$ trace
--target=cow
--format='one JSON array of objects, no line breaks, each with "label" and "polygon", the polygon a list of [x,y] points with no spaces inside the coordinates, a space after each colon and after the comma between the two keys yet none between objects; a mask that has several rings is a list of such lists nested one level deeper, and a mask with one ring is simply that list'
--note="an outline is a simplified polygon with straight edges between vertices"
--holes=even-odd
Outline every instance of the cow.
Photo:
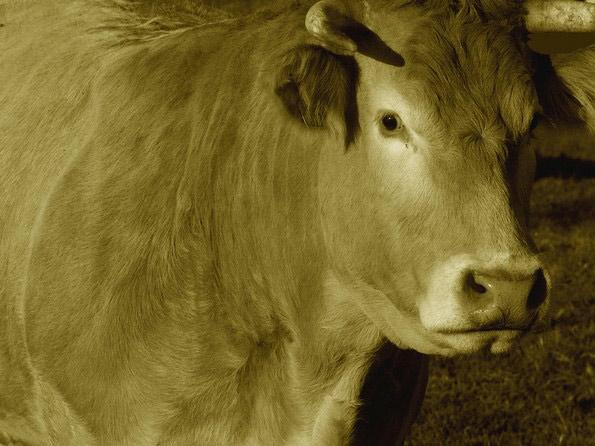
[{"label": "cow", "polygon": [[559,125],[594,124],[594,47],[550,58],[528,47],[528,31],[593,31],[594,5],[582,2],[521,2],[500,0],[328,0],[295,2],[240,18],[193,1],[32,0],[5,4],[0,35],[0,443],[36,445],[299,445],[400,444],[421,403],[426,382],[428,356],[508,351],[520,337],[545,319],[550,281],[528,233],[528,203],[535,162],[531,131],[541,120]]}]

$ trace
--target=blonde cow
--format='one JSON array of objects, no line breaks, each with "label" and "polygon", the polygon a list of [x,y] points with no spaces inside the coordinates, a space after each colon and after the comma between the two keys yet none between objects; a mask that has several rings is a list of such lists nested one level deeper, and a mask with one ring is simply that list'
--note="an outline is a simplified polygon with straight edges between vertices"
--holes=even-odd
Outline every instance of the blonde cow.
[{"label": "blonde cow", "polygon": [[593,121],[595,51],[591,48],[553,59],[533,52],[527,45],[527,31],[593,31],[595,5],[583,2],[333,0],[292,2],[268,12],[237,19],[188,0],[170,3],[118,0],[4,1],[0,24],[0,443],[65,446],[282,446],[388,445],[401,443],[419,407],[427,375],[427,354],[452,355],[486,350],[503,352],[542,319],[548,304],[549,281],[527,233],[527,205],[534,169],[531,133],[539,118],[559,124]]}]

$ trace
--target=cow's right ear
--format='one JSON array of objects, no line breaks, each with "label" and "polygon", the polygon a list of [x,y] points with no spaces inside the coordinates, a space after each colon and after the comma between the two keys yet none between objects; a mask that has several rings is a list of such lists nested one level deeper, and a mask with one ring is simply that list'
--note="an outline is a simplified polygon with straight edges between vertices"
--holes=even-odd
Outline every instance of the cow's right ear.
[{"label": "cow's right ear", "polygon": [[595,96],[595,78],[593,74],[595,70],[595,45],[572,52],[555,54],[550,56],[542,55],[536,55],[536,85],[543,113],[555,127],[559,128],[579,126],[585,126],[595,135],[595,104],[593,100]]},{"label": "cow's right ear", "polygon": [[579,121],[589,129],[594,136],[595,134],[595,43],[587,47],[579,49],[569,53],[552,54],[551,58],[554,70],[561,81],[565,86],[567,90],[567,94],[572,96],[575,107],[574,112]]},{"label": "cow's right ear", "polygon": [[322,0],[312,6],[307,14],[305,22],[306,29],[315,40],[312,44],[303,45],[293,49],[287,53],[277,80],[276,92],[289,112],[309,127],[323,127],[329,124],[328,120],[331,114],[345,120],[346,142],[351,143],[357,128],[356,86],[358,75],[358,68],[353,56],[357,49],[356,43],[345,32],[359,25],[350,15],[341,0]]}]

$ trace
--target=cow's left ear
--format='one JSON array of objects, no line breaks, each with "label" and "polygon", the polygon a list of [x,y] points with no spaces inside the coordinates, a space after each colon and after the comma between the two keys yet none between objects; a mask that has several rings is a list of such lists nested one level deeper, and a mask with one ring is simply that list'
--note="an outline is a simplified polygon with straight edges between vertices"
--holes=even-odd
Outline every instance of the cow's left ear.
[{"label": "cow's left ear", "polygon": [[320,46],[312,45],[306,45],[294,49],[286,55],[285,62],[277,80],[276,92],[289,112],[309,127],[323,127],[329,124],[329,115],[334,114],[335,118],[345,119],[346,139],[353,139],[357,125],[356,88],[358,73],[357,65],[353,57],[337,55]]},{"label": "cow's left ear", "polygon": [[352,18],[352,13],[342,0],[321,0],[312,6],[306,15],[305,26],[314,42],[295,48],[287,54],[277,81],[276,92],[290,113],[310,127],[322,127],[327,125],[331,114],[340,119],[345,119],[346,139],[348,144],[353,139],[357,126],[356,87],[358,75],[358,68],[353,56],[357,50],[357,44],[349,34],[360,28],[360,24]]}]

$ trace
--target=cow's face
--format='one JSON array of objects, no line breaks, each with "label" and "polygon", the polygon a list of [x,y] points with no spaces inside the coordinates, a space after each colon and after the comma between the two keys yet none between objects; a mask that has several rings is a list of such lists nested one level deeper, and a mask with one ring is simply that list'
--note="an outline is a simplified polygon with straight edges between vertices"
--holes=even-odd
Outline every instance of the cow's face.
[{"label": "cow's face", "polygon": [[[396,67],[363,55],[356,55],[360,72],[358,99],[360,134],[351,148],[353,161],[359,168],[343,192],[350,194],[368,184],[357,201],[340,205],[337,221],[351,221],[340,230],[348,236],[341,242],[358,248],[341,258],[353,269],[347,277],[357,277],[384,294],[401,315],[408,315],[411,325],[405,334],[399,326],[382,327],[386,333],[397,339],[410,336],[405,342],[416,348],[431,351],[473,351],[488,345],[494,351],[506,350],[513,339],[530,328],[545,312],[547,296],[546,274],[535,255],[527,230],[529,192],[534,173],[534,154],[529,140],[533,118],[539,111],[538,101],[525,63],[509,36],[497,29],[487,30],[471,25],[420,20],[402,40],[383,39],[403,55],[405,66]],[[381,314],[370,314],[371,318],[380,319]]]},{"label": "cow's face", "polygon": [[[376,36],[364,31],[367,43],[357,42],[366,49],[353,54],[357,65],[357,118],[347,105],[337,117],[348,125],[358,122],[357,135],[347,130],[348,148],[337,146],[322,149],[320,177],[320,199],[325,237],[334,264],[330,282],[358,305],[389,339],[399,345],[430,353],[449,354],[471,352],[486,348],[494,352],[506,351],[513,341],[542,318],[547,308],[548,280],[528,235],[527,216],[536,160],[530,143],[532,126],[540,107],[522,44],[500,25],[481,25],[463,14],[426,15],[415,8],[398,8],[378,14],[367,11],[368,29],[380,30]],[[326,46],[335,53],[348,50],[332,39]],[[347,94],[335,100],[340,106],[354,99]],[[336,64],[349,66],[347,60],[337,56]],[[342,76],[346,85],[353,73]]]}]

